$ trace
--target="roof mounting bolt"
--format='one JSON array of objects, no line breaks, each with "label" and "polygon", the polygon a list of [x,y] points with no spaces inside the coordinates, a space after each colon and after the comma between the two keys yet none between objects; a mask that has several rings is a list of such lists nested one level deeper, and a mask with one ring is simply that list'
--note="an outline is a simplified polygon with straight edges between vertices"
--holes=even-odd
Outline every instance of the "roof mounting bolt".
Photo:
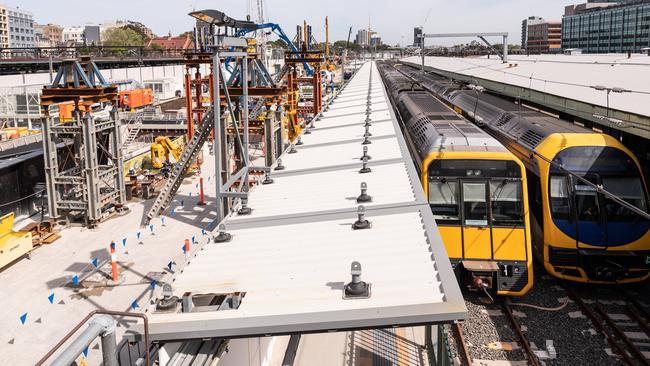
[{"label": "roof mounting bolt", "polygon": [[365,219],[365,207],[361,204],[358,208],[357,213],[358,217],[357,221],[354,222],[353,227],[354,230],[368,229],[371,225],[369,221]]},{"label": "roof mounting bolt", "polygon": [[367,145],[372,143],[368,138],[368,136],[365,136],[364,138],[364,142],[363,140],[362,145]]},{"label": "roof mounting bolt", "polygon": [[367,203],[372,201],[372,197],[371,196],[367,194],[367,183],[365,182],[360,183],[361,194],[357,197],[356,202],[359,203]]},{"label": "roof mounting bolt", "polygon": [[219,234],[215,237],[214,238],[214,242],[217,243],[223,243],[231,241],[232,235],[226,232],[226,228],[225,224],[220,224],[219,227]]},{"label": "roof mounting bolt", "polygon": [[363,154],[360,160],[364,160],[364,158],[368,160],[370,160],[372,159],[371,156],[368,155],[368,146],[363,146]]},{"label": "roof mounting bolt", "polygon": [[295,149],[295,145],[293,144],[292,143],[288,152],[288,154],[293,154],[297,153],[297,150]]},{"label": "roof mounting bolt", "polygon": [[298,146],[303,145],[303,142],[301,140],[301,136],[298,136],[297,142],[294,144]]},{"label": "roof mounting bolt", "polygon": [[343,299],[360,299],[369,298],[370,294],[371,284],[365,282],[361,280],[361,276],[362,272],[361,265],[358,261],[353,261],[351,265],[351,282],[346,284],[344,287]]},{"label": "roof mounting bolt", "polygon": [[372,135],[369,131],[370,124],[366,124],[364,125],[365,129],[364,137],[371,136],[372,136]]},{"label": "roof mounting bolt", "polygon": [[363,163],[362,162],[362,167],[359,172],[359,173],[363,174],[371,172],[371,167],[370,169],[367,165],[368,163],[368,159],[367,157],[363,157],[362,159]]},{"label": "roof mounting bolt", "polygon": [[281,159],[277,159],[277,164],[275,168],[276,171],[280,171],[285,169],[285,166],[282,165],[282,161]]},{"label": "roof mounting bolt", "polygon": [[167,283],[162,283],[162,298],[157,301],[156,306],[156,310],[161,311],[165,311],[174,310],[178,302],[178,297],[174,296],[173,291],[171,284]]},{"label": "roof mounting bolt", "polygon": [[263,181],[262,182],[263,186],[264,185],[272,184],[274,181],[270,176],[270,172],[265,172],[265,176]]},{"label": "roof mounting bolt", "polygon": [[251,214],[252,210],[247,204],[248,200],[248,198],[247,197],[243,197],[241,200],[241,206],[239,210],[237,211],[238,215],[247,215]]}]

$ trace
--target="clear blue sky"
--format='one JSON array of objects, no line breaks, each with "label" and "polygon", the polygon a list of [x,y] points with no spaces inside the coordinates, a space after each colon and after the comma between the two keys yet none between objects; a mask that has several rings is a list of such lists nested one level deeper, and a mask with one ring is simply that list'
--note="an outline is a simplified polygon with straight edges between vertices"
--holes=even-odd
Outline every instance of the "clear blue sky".
[{"label": "clear blue sky", "polygon": [[[509,43],[520,43],[521,20],[530,15],[542,16],[548,20],[561,20],[565,5],[586,1],[556,0],[342,0],[265,0],[266,16],[270,21],[279,23],[288,34],[292,35],[295,31],[295,26],[305,19],[314,27],[314,35],[320,41],[324,41],[324,16],[329,15],[331,40],[346,39],[349,26],[353,27],[353,38],[359,28],[367,27],[369,20],[373,29],[379,32],[385,42],[392,44],[400,42],[412,43],[413,27],[424,23],[427,12],[432,9],[425,25],[425,32],[509,31],[511,37]],[[108,20],[119,19],[137,20],[149,26],[157,35],[163,35],[170,31],[175,34],[192,29],[192,19],[186,15],[194,5],[195,9],[214,8],[220,10],[233,17],[244,18],[247,12],[247,0],[57,0],[0,0],[9,6],[16,6],[33,12],[37,22],[67,25],[81,25],[85,23],[100,23]],[[460,43],[465,40],[447,40],[438,44]]]}]

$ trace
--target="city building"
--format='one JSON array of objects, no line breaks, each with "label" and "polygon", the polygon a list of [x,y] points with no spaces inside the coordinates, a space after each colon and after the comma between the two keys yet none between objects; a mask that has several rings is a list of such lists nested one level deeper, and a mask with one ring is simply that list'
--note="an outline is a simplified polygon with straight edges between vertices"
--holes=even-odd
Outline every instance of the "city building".
[{"label": "city building", "polygon": [[367,29],[359,29],[357,33],[355,41],[355,43],[363,47],[368,46],[369,42],[369,33]]},{"label": "city building", "polygon": [[85,25],[83,32],[83,40],[84,44],[89,45],[97,45],[101,44],[100,26],[96,25]]},{"label": "city building", "polygon": [[531,25],[540,24],[544,22],[545,21],[543,18],[535,16],[529,16],[529,17],[525,19],[522,21],[521,44],[522,49],[527,49],[528,31],[528,27]]},{"label": "city building", "polygon": [[414,35],[413,46],[416,47],[421,47],[422,45],[422,40],[423,28],[421,27],[415,27],[414,30]]},{"label": "city building", "polygon": [[650,0],[633,0],[610,3],[589,3],[565,7],[565,13],[562,23],[562,49],[581,49],[583,53],[614,53],[641,52],[650,47],[649,29],[650,25]]},{"label": "city building", "polygon": [[36,43],[34,32],[34,28],[33,13],[16,8],[7,7],[9,35],[9,47],[35,47]]},{"label": "city building", "polygon": [[155,45],[163,49],[168,50],[184,50],[192,48],[193,46],[191,39],[189,35],[174,37],[173,38],[170,33],[167,37],[154,37],[147,43],[147,47],[150,48]]},{"label": "city building", "polygon": [[381,38],[378,34],[374,33],[373,33],[370,38],[370,46],[374,47],[375,46],[381,46],[382,44]]},{"label": "city building", "polygon": [[4,5],[0,5],[0,47],[5,48],[9,47],[9,37],[8,18],[7,9]]},{"label": "city building", "polygon": [[560,53],[562,50],[562,22],[544,22],[542,23],[529,25],[527,30],[526,51],[529,53]]},{"label": "city building", "polygon": [[37,37],[37,41],[38,47],[55,47],[61,44],[63,40],[63,27],[53,24],[39,25],[41,24],[35,24],[34,26]]},{"label": "city building", "polygon": [[70,26],[64,28],[62,34],[63,42],[67,45],[73,45],[71,46],[83,44],[84,38],[84,28],[80,26]]}]

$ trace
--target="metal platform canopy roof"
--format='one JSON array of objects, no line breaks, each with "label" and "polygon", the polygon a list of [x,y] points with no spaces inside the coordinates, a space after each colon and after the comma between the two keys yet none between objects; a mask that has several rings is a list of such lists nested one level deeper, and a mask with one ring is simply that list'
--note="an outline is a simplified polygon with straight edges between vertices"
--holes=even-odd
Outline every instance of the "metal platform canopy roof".
[{"label": "metal platform canopy roof", "polygon": [[[374,63],[365,63],[330,108],[296,147],[297,153],[284,155],[281,160],[286,169],[272,173],[273,184],[255,186],[247,204],[253,211],[248,215],[233,214],[226,219],[227,230],[232,236],[231,242],[206,244],[177,275],[172,283],[174,295],[180,298],[185,294],[222,294],[245,293],[237,309],[223,311],[156,313],[153,309],[148,312],[150,339],[159,341],[218,337],[231,338],[264,335],[315,332],[449,322],[466,317],[466,308],[413,164]],[[344,299],[343,285],[350,282],[350,264],[357,260],[362,266],[362,280],[371,285],[370,298]],[[373,201],[364,204],[371,228],[359,230],[352,229],[359,205],[356,201],[363,181]],[[363,145],[368,91],[371,84],[370,144]],[[368,148],[370,173],[360,174],[364,146]],[[134,331],[143,331],[140,323]]]}]

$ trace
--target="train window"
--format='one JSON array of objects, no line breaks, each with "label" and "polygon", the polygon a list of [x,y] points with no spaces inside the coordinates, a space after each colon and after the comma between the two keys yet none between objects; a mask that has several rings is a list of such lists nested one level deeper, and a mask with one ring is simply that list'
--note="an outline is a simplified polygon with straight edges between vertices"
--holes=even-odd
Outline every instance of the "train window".
[{"label": "train window", "polygon": [[487,215],[488,211],[486,195],[486,184],[482,182],[480,183],[471,183],[463,182],[463,192],[464,224],[470,226],[488,226]]},{"label": "train window", "polygon": [[433,180],[429,182],[429,201],[435,220],[454,221],[459,221],[459,210],[457,197],[458,193],[458,182],[444,179],[442,180]]},{"label": "train window", "polygon": [[[604,189],[631,204],[644,211],[647,211],[643,186],[640,178],[636,177],[602,177],[602,183]],[[628,209],[610,199],[605,199],[605,207],[609,222],[629,222],[641,217]]]},{"label": "train window", "polygon": [[560,175],[555,175],[551,177],[550,186],[550,198],[551,204],[550,206],[553,218],[561,220],[569,220],[570,214],[569,196],[566,176]]},{"label": "train window", "polygon": [[587,221],[596,222],[600,221],[600,207],[598,195],[596,191],[593,187],[579,183],[575,184],[575,191],[576,205],[579,221]]},{"label": "train window", "polygon": [[503,179],[502,181],[490,181],[490,190],[492,210],[492,220],[494,225],[518,225],[523,223],[522,192],[520,181]]}]

